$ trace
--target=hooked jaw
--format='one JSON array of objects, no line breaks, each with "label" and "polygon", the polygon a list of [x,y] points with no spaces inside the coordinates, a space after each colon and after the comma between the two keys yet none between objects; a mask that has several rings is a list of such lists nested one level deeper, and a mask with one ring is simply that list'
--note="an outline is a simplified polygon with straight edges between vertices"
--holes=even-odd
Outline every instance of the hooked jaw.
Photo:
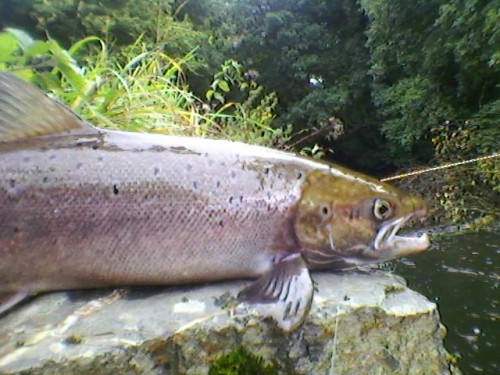
[{"label": "hooked jaw", "polygon": [[393,259],[424,251],[430,246],[430,241],[427,232],[419,235],[398,235],[398,232],[405,223],[412,218],[418,218],[425,217],[427,213],[427,209],[421,209],[392,221],[390,221],[381,226],[372,245],[375,252],[380,253],[385,260]]},{"label": "hooked jaw", "polygon": [[421,235],[399,235],[400,228],[412,218],[422,218],[427,216],[428,210],[426,204],[421,198],[406,194],[393,187],[355,173],[354,178],[346,178],[347,174],[327,174],[319,171],[310,175],[304,187],[298,206],[294,229],[303,254],[312,269],[345,269],[378,262],[382,262],[426,250],[430,245],[429,237],[425,234]]}]

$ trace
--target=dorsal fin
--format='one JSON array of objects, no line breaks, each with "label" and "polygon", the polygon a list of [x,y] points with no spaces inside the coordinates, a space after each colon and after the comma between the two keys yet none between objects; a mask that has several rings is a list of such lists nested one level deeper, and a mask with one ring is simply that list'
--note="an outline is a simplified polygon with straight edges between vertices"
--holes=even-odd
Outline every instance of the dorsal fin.
[{"label": "dorsal fin", "polygon": [[0,72],[0,142],[11,141],[29,137],[41,136],[78,130],[82,130],[97,131],[93,127],[86,123],[70,110],[61,103],[49,97],[41,90],[35,86],[7,72]]}]

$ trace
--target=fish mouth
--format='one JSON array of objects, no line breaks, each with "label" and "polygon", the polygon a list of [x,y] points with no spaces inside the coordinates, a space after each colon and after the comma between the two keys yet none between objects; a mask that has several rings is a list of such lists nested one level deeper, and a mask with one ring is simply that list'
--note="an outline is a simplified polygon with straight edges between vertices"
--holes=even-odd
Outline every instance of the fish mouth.
[{"label": "fish mouth", "polygon": [[373,248],[377,251],[385,252],[387,256],[386,259],[391,259],[408,255],[426,250],[430,246],[430,242],[428,234],[424,232],[424,233],[413,235],[397,235],[402,226],[412,218],[424,217],[428,210],[419,210],[407,215],[383,224],[379,230],[373,243]]}]

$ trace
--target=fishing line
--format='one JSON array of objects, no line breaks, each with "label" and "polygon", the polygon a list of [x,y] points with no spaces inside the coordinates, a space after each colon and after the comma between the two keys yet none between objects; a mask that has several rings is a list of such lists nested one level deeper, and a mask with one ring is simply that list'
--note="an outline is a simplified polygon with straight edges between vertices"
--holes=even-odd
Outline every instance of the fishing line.
[{"label": "fishing line", "polygon": [[384,178],[380,180],[384,182],[403,178],[411,176],[423,174],[428,172],[440,170],[467,164],[476,162],[484,160],[493,159],[499,157],[500,153],[493,153],[493,154],[486,156],[479,157],[463,161],[456,162],[443,165],[435,167],[427,168],[420,170],[406,173],[390,177]]}]

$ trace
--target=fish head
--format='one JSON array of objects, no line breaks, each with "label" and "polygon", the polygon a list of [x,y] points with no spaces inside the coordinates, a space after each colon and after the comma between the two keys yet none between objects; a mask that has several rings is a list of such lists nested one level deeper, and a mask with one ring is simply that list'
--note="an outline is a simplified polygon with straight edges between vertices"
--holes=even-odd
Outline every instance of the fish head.
[{"label": "fish head", "polygon": [[316,171],[310,173],[304,183],[300,199],[298,203],[294,227],[303,255],[308,261],[312,268],[346,269],[371,263],[382,262],[426,250],[430,244],[427,234],[408,236],[398,234],[399,229],[410,219],[425,217],[429,211],[421,198],[403,193],[398,189],[376,179],[340,167]]}]

